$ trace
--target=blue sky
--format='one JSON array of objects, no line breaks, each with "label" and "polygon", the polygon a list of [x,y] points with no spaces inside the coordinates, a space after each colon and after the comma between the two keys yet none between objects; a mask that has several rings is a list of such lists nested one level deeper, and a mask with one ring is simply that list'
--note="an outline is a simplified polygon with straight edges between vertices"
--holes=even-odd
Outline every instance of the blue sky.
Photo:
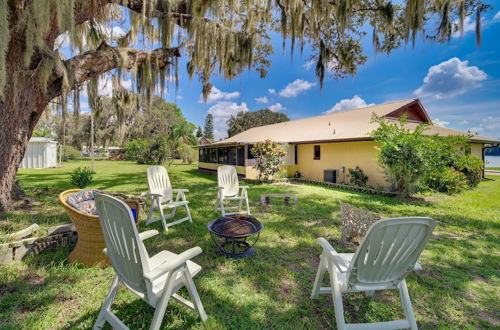
[{"label": "blue sky", "polygon": [[[186,58],[181,58],[179,88],[176,93],[173,89],[164,97],[169,101],[177,103],[189,121],[202,127],[207,113],[213,113],[215,120],[216,138],[226,137],[225,121],[240,110],[252,111],[269,107],[275,111],[283,111],[293,120],[322,114],[328,111],[340,111],[397,100],[419,97],[436,124],[459,130],[470,130],[489,137],[500,138],[500,37],[500,8],[495,8],[484,15],[481,47],[475,45],[474,18],[466,19],[464,36],[455,35],[449,43],[441,44],[418,39],[414,48],[411,44],[387,55],[374,53],[370,40],[366,42],[364,51],[368,59],[355,76],[341,79],[326,78],[322,92],[314,73],[314,64],[308,63],[310,53],[306,50],[302,55],[296,51],[292,59],[288,53],[283,56],[280,36],[273,39],[275,55],[271,58],[272,64],[266,79],[260,79],[257,72],[246,72],[231,82],[216,76],[211,77],[214,88],[207,103],[201,101],[201,87],[196,78],[190,81],[185,70]],[[130,81],[124,81],[125,86],[130,87]]]}]

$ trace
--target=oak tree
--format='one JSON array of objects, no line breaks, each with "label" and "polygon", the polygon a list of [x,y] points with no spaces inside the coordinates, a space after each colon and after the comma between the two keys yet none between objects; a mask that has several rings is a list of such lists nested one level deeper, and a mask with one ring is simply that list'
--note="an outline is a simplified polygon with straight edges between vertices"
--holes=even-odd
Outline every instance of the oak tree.
[{"label": "oak tree", "polygon": [[[153,95],[157,85],[162,91],[165,82],[178,80],[178,60],[181,55],[188,59],[187,70],[189,78],[198,77],[202,85],[202,93],[206,97],[211,89],[210,77],[215,73],[226,79],[232,79],[246,69],[255,69],[264,77],[270,62],[269,57],[273,52],[270,34],[273,30],[281,33],[284,42],[289,41],[292,52],[309,44],[316,62],[316,72],[321,84],[326,73],[330,72],[337,77],[355,74],[358,66],[366,61],[361,42],[370,28],[375,49],[382,52],[389,52],[419,35],[439,41],[447,41],[453,31],[461,27],[466,16],[476,12],[479,32],[480,14],[487,7],[478,0],[406,0],[401,6],[385,0],[119,0],[1,0],[0,8],[0,209],[6,209],[10,203],[10,191],[29,139],[40,117],[49,104],[57,100],[64,108],[69,94],[76,92],[87,82],[90,105],[98,108],[97,77],[113,69],[119,77],[130,73],[134,79],[134,90],[148,96]],[[114,39],[112,26],[120,23],[129,30],[124,35]],[[74,56],[67,58],[61,54],[61,44],[71,44]]]}]

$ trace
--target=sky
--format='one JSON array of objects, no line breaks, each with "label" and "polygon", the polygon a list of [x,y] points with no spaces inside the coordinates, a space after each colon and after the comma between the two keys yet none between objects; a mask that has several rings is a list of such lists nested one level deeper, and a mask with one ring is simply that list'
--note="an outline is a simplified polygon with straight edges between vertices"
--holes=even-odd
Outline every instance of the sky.
[{"label": "sky", "polygon": [[[226,138],[226,120],[240,111],[253,111],[266,108],[284,113],[293,120],[393,101],[419,97],[435,124],[458,130],[471,132],[500,139],[500,8],[494,8],[483,15],[482,42],[480,47],[475,45],[474,18],[466,18],[463,35],[455,34],[448,43],[441,44],[419,38],[414,47],[410,44],[388,54],[374,54],[370,41],[364,43],[364,51],[368,58],[367,62],[359,67],[356,76],[339,79],[326,77],[322,91],[314,72],[315,63],[309,62],[310,54],[307,49],[302,55],[296,51],[292,59],[288,52],[283,56],[281,36],[273,38],[275,55],[271,57],[272,63],[266,78],[262,79],[256,71],[245,72],[231,82],[214,75],[211,80],[213,88],[206,103],[201,99],[201,86],[196,77],[190,80],[185,69],[186,57],[181,58],[179,87],[177,91],[171,89],[165,97],[166,101],[178,103],[188,121],[202,127],[207,113],[213,114],[216,139]],[[102,86],[102,94],[111,94],[111,82]],[[131,82],[124,79],[123,85],[130,89]],[[87,104],[85,98],[81,101],[83,110]]]}]

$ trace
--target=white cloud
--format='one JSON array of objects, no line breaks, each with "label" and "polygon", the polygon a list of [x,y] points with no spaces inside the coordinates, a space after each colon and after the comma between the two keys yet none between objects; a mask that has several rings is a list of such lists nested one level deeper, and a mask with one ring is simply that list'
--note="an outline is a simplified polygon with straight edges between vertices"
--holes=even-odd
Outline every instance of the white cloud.
[{"label": "white cloud", "polygon": [[[240,94],[239,92],[224,92],[213,86],[207,98],[207,99],[206,103],[211,104],[219,101],[226,100],[230,100],[236,98],[238,98]],[[201,94],[199,102],[203,104],[203,97]]]},{"label": "white cloud", "polygon": [[286,86],[279,92],[279,96],[289,98],[298,96],[301,93],[310,89],[317,84],[312,82],[311,82],[300,79],[296,79],[296,80],[290,83]]},{"label": "white cloud", "polygon": [[489,117],[483,118],[477,126],[475,127],[470,128],[470,131],[475,134],[477,133],[486,136],[496,138],[500,138],[500,117],[496,117],[490,116]]},{"label": "white cloud", "polygon": [[276,92],[276,90],[274,89],[268,89],[269,94],[275,94]]},{"label": "white cloud", "polygon": [[469,124],[469,121],[467,120],[461,120],[459,123],[459,125],[465,125]]},{"label": "white cloud", "polygon": [[349,99],[343,99],[335,104],[333,107],[328,110],[324,112],[324,114],[328,114],[336,112],[341,112],[343,111],[356,109],[374,105],[373,103],[367,104],[366,101],[357,95],[354,95],[353,98]]},{"label": "white cloud", "polygon": [[286,106],[285,108],[281,103],[278,103],[271,105],[267,107],[270,110],[274,112],[285,110],[286,110]]},{"label": "white cloud", "polygon": [[310,60],[309,60],[302,65],[305,70],[309,70],[313,65],[316,61],[312,59]]},{"label": "white cloud", "polygon": [[422,97],[427,96],[431,96],[438,99],[451,98],[465,93],[470,90],[481,86],[480,82],[488,78],[487,74],[476,66],[469,66],[469,61],[462,61],[458,58],[454,57],[437,65],[430,67],[426,76],[424,79],[424,84],[413,92],[418,96]]},{"label": "white cloud", "polygon": [[232,116],[230,115],[236,116],[238,112],[243,111],[248,111],[247,103],[236,104],[235,102],[223,101],[215,104],[208,109],[208,113],[212,114],[214,119],[214,131],[215,139],[225,138],[227,135],[227,126],[226,121]]},{"label": "white cloud", "polygon": [[254,99],[259,103],[263,103],[264,104],[269,103],[269,98],[268,100],[267,96],[264,96],[260,97]]},{"label": "white cloud", "polygon": [[493,18],[494,23],[495,22],[500,21],[500,11],[498,11]]},{"label": "white cloud", "polygon": [[433,124],[437,126],[446,127],[451,124],[450,123],[450,122],[442,120],[438,119],[440,118],[436,118],[432,120]]}]

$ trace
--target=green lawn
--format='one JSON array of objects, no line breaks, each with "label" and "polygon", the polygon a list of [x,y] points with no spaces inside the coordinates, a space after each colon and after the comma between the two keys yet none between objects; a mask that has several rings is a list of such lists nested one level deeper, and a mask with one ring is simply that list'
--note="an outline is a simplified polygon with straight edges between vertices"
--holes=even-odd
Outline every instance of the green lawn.
[{"label": "green lawn", "polygon": [[486,167],[487,170],[500,170],[500,167]]},{"label": "green lawn", "polygon": [[[169,305],[163,324],[168,329],[191,328],[226,329],[275,328],[334,328],[335,320],[331,297],[325,295],[314,301],[309,298],[320,252],[316,238],[325,237],[336,247],[340,235],[339,200],[377,212],[383,216],[430,216],[441,222],[420,259],[424,269],[421,273],[409,275],[408,284],[420,328],[500,328],[498,309],[500,286],[500,177],[491,177],[491,181],[482,182],[478,188],[455,196],[435,195],[426,197],[430,202],[407,203],[391,198],[305,185],[251,185],[250,194],[252,212],[265,226],[257,245],[255,258],[234,261],[215,257],[213,244],[206,229],[207,222],[219,216],[213,211],[216,181],[214,176],[197,173],[194,166],[175,164],[168,169],[174,188],[187,188],[194,224],[182,223],[146,242],[150,254],[166,249],[177,252],[199,245],[205,252],[194,260],[204,268],[195,280],[209,319],[202,324],[195,314],[174,302]],[[66,262],[71,248],[63,248],[54,253],[46,253],[0,269],[0,329],[69,328],[91,328],[113,277],[112,269],[87,268]],[[33,198],[42,204],[3,215],[8,221],[0,221],[1,231],[11,231],[35,222],[44,227],[70,221],[57,204],[57,193],[70,187],[69,170],[88,163],[72,162],[62,168],[41,170],[20,170],[19,180]],[[97,161],[93,187],[104,190],[140,193],[147,190],[145,166],[123,161]],[[370,299],[361,294],[350,294],[345,297],[347,321],[352,322],[371,322],[403,317],[397,293],[385,291]],[[114,310],[130,328],[144,328],[149,325],[154,310],[126,290],[120,290]],[[299,195],[299,206],[287,207],[276,204],[267,209],[261,208],[258,203],[260,194],[268,192],[293,192]],[[147,228],[143,225],[140,230],[160,229],[160,223],[155,223]]]}]

